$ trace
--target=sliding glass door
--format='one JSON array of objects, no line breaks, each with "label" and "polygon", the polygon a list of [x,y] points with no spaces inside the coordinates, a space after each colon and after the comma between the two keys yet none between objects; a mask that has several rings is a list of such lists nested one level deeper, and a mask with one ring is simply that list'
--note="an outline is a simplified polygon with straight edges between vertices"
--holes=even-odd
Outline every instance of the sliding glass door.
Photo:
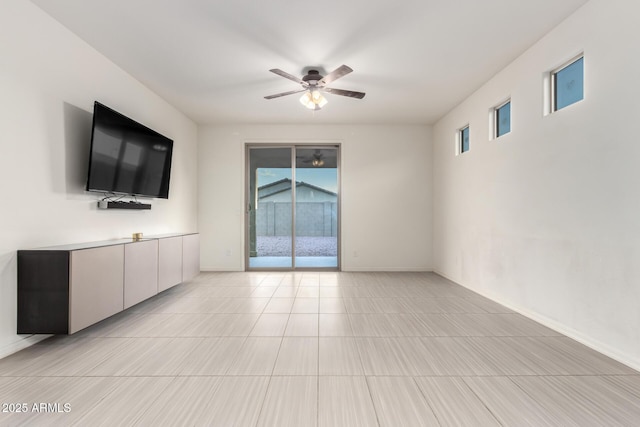
[{"label": "sliding glass door", "polygon": [[338,269],[339,249],[339,168],[339,151],[337,146],[249,146],[247,148],[247,246],[246,263],[247,269]]},{"label": "sliding glass door", "polygon": [[247,206],[248,210],[248,268],[274,268],[289,269],[293,268],[293,201],[294,193],[291,186],[293,175],[292,161],[293,152],[291,147],[275,148],[249,147],[248,151],[249,165],[249,182]]},{"label": "sliding glass door", "polygon": [[296,161],[295,174],[296,178],[295,205],[295,265],[300,268],[338,268],[338,180],[337,155],[338,151],[336,147],[320,148],[297,147],[296,152]]}]

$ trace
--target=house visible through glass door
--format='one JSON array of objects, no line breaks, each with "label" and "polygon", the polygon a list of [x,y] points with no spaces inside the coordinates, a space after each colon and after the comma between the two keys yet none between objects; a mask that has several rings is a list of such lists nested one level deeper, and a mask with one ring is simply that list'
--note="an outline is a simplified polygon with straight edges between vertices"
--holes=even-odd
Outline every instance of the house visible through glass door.
[{"label": "house visible through glass door", "polygon": [[248,161],[247,218],[247,269],[337,269],[339,265],[339,192],[338,165],[339,151],[337,146],[291,146],[283,147],[247,146]]}]

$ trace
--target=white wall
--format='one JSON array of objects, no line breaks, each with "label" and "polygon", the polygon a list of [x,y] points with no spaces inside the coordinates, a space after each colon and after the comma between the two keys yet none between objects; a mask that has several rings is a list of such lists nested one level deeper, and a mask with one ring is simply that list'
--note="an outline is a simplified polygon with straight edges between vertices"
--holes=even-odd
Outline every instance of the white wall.
[{"label": "white wall", "polygon": [[[431,206],[431,128],[426,126],[292,126],[229,125],[201,127],[199,131],[199,224],[201,235],[201,264],[203,270],[244,270],[244,247],[245,143],[303,143],[324,142],[341,144],[342,236],[342,270],[347,271],[432,270]],[[387,201],[382,209],[380,201]]]},{"label": "white wall", "polygon": [[[34,247],[126,237],[135,231],[150,234],[177,231],[197,231],[197,128],[195,124],[52,19],[31,3],[23,0],[3,0],[0,5],[0,193],[3,201],[0,212],[0,357],[30,343],[34,339],[16,335],[16,250]],[[98,211],[95,205],[99,195],[84,192],[94,99],[98,100],[174,139],[174,153],[169,200],[152,200],[152,211]]]},{"label": "white wall", "polygon": [[[434,131],[434,264],[437,271],[453,280],[521,311],[635,367],[640,369],[640,199],[636,188],[640,180],[640,150],[635,125],[640,117],[640,57],[638,53],[640,4],[635,0],[592,0],[436,124]],[[585,55],[585,100],[558,112],[543,117],[543,74],[582,51]],[[489,141],[489,109],[508,96],[512,97],[513,132],[499,139]],[[467,123],[471,125],[471,150],[456,158],[454,144],[455,130]]]}]

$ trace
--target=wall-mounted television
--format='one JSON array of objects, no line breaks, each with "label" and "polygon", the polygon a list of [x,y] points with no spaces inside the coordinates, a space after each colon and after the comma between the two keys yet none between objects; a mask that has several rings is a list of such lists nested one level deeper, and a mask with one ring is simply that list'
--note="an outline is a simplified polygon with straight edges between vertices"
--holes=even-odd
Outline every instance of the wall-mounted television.
[{"label": "wall-mounted television", "polygon": [[95,101],[94,108],[88,178],[86,189],[90,191],[168,199],[173,142],[172,140],[100,103]]}]

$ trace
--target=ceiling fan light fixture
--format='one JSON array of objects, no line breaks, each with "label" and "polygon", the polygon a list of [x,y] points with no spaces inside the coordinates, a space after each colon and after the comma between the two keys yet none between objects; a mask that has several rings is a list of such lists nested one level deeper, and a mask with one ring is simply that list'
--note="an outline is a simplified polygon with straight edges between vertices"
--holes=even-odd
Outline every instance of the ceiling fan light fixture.
[{"label": "ceiling fan light fixture", "polygon": [[349,66],[342,65],[325,76],[320,75],[319,71],[314,69],[308,70],[306,75],[301,78],[278,69],[270,69],[269,71],[275,74],[300,84],[302,89],[278,93],[273,95],[265,96],[264,99],[272,99],[303,92],[305,92],[300,99],[301,104],[311,110],[319,110],[328,103],[322,92],[353,98],[362,99],[366,93],[360,92],[326,87],[327,85],[348,74],[353,71]]},{"label": "ceiling fan light fixture", "polygon": [[312,166],[316,167],[320,167],[324,165],[324,160],[320,158],[314,158],[312,161]]},{"label": "ceiling fan light fixture", "polygon": [[324,96],[317,89],[313,90],[310,89],[304,93],[300,99],[301,104],[307,108],[313,110],[318,110],[325,106],[328,102]]}]

